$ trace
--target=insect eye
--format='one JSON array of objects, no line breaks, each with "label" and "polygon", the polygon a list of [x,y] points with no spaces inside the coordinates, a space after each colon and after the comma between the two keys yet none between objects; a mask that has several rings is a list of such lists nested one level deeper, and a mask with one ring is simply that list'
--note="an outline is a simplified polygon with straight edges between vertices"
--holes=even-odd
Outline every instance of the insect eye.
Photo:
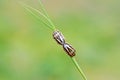
[{"label": "insect eye", "polygon": [[53,33],[53,37],[56,41],[58,44],[62,45],[66,42],[65,41],[64,37],[60,31],[54,31]]},{"label": "insect eye", "polygon": [[76,52],[74,48],[70,45],[68,43],[64,43],[66,44],[63,44],[63,48],[69,56],[73,57],[74,55],[75,57],[75,52]]}]

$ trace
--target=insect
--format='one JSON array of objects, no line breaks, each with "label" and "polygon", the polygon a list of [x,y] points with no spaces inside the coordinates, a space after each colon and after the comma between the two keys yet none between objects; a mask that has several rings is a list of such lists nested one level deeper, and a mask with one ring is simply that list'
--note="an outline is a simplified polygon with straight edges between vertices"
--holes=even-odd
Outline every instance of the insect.
[{"label": "insect", "polygon": [[53,32],[53,37],[56,41],[58,44],[62,45],[65,52],[71,57],[75,56],[75,52],[76,52],[74,48],[72,46],[65,42],[65,38],[64,37],[60,31],[57,30]]},{"label": "insect", "polygon": [[56,41],[58,44],[62,45],[66,42],[65,41],[64,37],[61,32],[57,30],[58,31],[54,31],[53,33],[53,37]]},{"label": "insect", "polygon": [[75,52],[76,52],[74,48],[70,45],[67,43],[63,44],[63,46],[64,52],[65,50],[67,54],[72,57],[75,56]]}]

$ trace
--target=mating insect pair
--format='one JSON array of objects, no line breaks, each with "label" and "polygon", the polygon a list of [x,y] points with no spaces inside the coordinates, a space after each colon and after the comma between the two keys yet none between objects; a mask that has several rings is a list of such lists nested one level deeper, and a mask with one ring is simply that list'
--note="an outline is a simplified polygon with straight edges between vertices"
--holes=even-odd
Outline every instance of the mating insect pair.
[{"label": "mating insect pair", "polygon": [[71,57],[75,56],[75,52],[76,52],[74,48],[70,45],[67,43],[66,42],[64,37],[60,31],[57,30],[53,32],[53,37],[56,41],[58,44],[62,45],[65,52]]}]

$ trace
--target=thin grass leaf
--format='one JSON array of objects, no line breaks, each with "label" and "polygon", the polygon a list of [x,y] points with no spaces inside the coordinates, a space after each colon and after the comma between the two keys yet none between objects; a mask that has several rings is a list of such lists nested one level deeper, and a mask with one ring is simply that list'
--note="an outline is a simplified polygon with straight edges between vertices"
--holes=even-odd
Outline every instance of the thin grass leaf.
[{"label": "thin grass leaf", "polygon": [[71,58],[74,64],[78,70],[84,80],[88,80],[87,79],[81,68],[78,64],[75,58],[73,57]]},{"label": "thin grass leaf", "polygon": [[50,24],[55,28],[53,29],[57,28],[55,26],[51,20],[45,8],[44,9],[44,5],[43,5],[41,0],[38,0],[40,5],[43,12],[49,20]]},{"label": "thin grass leaf", "polygon": [[[42,16],[50,23],[46,16],[42,13],[36,9],[35,9],[33,7],[31,7],[25,4],[22,4],[24,8],[30,13],[31,13],[33,16],[35,16],[36,18],[39,19],[42,23],[45,24],[47,27],[50,28],[50,29],[55,30],[52,26],[46,23],[44,20],[42,20],[39,16],[36,15],[33,11],[37,12],[38,13]],[[34,10],[32,11],[32,10]]]},{"label": "thin grass leaf", "polygon": [[50,23],[51,27],[53,27],[54,31],[55,30],[55,26],[54,25],[51,21],[51,20],[38,10],[34,8],[27,5],[25,5],[26,7],[33,10],[38,13],[42,16]]},{"label": "thin grass leaf", "polygon": [[42,8],[43,13],[50,19],[48,14],[47,13],[46,9],[44,7],[44,5],[43,5],[41,0],[38,0],[41,8]]}]

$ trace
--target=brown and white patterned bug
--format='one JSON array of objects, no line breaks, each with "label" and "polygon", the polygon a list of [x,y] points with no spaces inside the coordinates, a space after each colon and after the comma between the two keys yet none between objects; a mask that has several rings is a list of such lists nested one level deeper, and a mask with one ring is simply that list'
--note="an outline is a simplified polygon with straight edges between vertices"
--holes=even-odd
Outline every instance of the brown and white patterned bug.
[{"label": "brown and white patterned bug", "polygon": [[58,44],[62,45],[66,42],[65,41],[64,37],[60,31],[57,30],[53,32],[53,37],[56,41]]},{"label": "brown and white patterned bug", "polygon": [[65,41],[64,37],[60,31],[57,30],[53,32],[53,38],[55,39],[58,44],[62,45],[65,52],[71,57],[75,56],[75,52],[76,52],[74,48],[72,46],[65,42]]},{"label": "brown and white patterned bug", "polygon": [[63,46],[64,52],[65,50],[67,54],[71,57],[75,56],[75,52],[76,52],[74,48],[70,45],[67,43],[63,44]]}]

